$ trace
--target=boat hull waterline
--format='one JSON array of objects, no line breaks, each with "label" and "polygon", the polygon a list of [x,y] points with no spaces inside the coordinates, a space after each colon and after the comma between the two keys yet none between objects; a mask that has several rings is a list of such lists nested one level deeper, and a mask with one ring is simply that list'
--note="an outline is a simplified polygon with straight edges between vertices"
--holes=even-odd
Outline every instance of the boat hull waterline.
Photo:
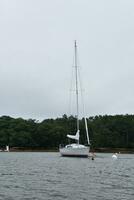
[{"label": "boat hull waterline", "polygon": [[60,148],[60,152],[61,156],[74,157],[89,157],[89,154],[90,148],[83,145],[80,145],[83,147],[77,146],[79,147],[74,146],[76,147],[72,147],[72,145],[68,145],[63,148]]}]

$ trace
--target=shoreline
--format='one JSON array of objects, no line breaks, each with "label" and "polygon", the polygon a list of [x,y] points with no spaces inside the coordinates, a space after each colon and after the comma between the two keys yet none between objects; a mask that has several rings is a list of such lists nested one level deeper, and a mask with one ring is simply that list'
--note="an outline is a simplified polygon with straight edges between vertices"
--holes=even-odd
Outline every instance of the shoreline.
[{"label": "shoreline", "polygon": [[[134,153],[134,149],[132,148],[91,148],[90,152],[99,153],[127,153],[132,154]],[[48,149],[46,148],[34,148],[26,147],[28,148],[24,147],[11,147],[10,150],[10,152],[59,152],[59,149],[57,148]],[[2,152],[4,152],[3,150]]]},{"label": "shoreline", "polygon": [[125,153],[123,154],[127,153],[132,154],[134,153],[134,149],[132,148],[94,148],[96,149],[91,149],[91,153],[93,150],[93,152],[104,153]]}]

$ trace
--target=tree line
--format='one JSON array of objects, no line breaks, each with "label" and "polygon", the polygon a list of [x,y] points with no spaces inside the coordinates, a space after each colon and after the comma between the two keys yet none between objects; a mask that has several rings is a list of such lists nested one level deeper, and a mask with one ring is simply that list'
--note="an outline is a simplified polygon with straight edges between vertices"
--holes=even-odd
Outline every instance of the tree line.
[{"label": "tree line", "polygon": [[[20,147],[39,148],[37,147],[48,149],[54,149],[59,147],[59,144],[67,144],[71,141],[65,136],[68,134],[75,134],[76,130],[76,117],[72,116],[63,115],[62,117],[54,119],[46,119],[41,122],[37,121],[38,120],[30,119],[26,120],[22,118],[13,118],[9,116],[0,116],[0,146],[1,148],[7,145],[10,145],[10,147]],[[91,145],[94,148],[134,148],[134,115],[117,115],[113,116],[109,115],[100,116],[96,116],[87,118],[87,120]],[[86,144],[86,136],[84,123],[84,119],[80,119],[80,143]]]}]

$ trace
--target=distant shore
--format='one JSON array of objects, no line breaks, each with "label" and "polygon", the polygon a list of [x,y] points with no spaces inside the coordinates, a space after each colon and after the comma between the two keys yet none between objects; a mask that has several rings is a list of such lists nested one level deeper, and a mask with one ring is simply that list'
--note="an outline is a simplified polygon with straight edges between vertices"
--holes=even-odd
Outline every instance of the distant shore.
[{"label": "distant shore", "polygon": [[[25,147],[11,147],[10,150],[10,152],[59,152],[58,148],[53,148],[51,149],[41,147],[43,148],[41,148],[37,147],[39,148]],[[90,152],[107,153],[117,153],[115,152],[120,153],[134,153],[134,149],[132,148],[95,148],[93,149],[91,148]]]},{"label": "distant shore", "polygon": [[134,148],[94,148],[96,149],[91,149],[91,151],[103,153],[134,153]]}]

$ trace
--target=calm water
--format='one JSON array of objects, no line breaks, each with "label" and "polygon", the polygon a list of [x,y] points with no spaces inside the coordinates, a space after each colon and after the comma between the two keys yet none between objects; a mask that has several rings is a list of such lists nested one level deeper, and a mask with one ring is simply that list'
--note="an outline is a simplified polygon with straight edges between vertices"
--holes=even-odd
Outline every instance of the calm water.
[{"label": "calm water", "polygon": [[112,160],[112,154],[98,154],[94,161],[90,159],[86,158],[68,158],[60,157],[58,153],[16,153],[8,152],[4,153],[0,152],[0,200],[54,200],[52,199],[59,200],[134,200],[134,155],[128,154],[120,154],[118,160]]}]

